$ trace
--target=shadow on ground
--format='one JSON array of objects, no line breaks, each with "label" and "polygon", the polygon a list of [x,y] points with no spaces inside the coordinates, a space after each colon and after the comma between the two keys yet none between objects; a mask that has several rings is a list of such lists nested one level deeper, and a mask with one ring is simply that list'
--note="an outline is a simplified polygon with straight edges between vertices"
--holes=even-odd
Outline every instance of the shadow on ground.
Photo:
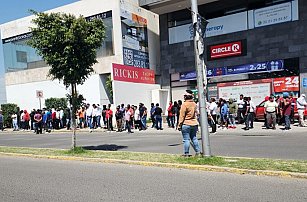
[{"label": "shadow on ground", "polygon": [[83,146],[83,149],[88,150],[96,150],[111,151],[117,151],[123,149],[128,148],[128,146],[120,146],[113,144],[110,145],[106,144],[107,145],[90,146]]}]

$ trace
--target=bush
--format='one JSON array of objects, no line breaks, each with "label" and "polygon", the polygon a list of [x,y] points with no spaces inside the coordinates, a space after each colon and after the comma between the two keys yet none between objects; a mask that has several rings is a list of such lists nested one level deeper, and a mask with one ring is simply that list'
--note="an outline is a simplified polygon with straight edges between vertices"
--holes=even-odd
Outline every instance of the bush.
[{"label": "bush", "polygon": [[18,111],[18,106],[15,104],[9,103],[7,104],[2,104],[1,107],[2,112],[4,120],[3,121],[4,127],[11,128],[12,126],[12,121],[11,116],[15,113],[17,114],[19,110]]},{"label": "bush", "polygon": [[45,100],[45,105],[47,109],[56,108],[56,109],[60,108],[65,109],[67,108],[67,98],[49,98]]}]

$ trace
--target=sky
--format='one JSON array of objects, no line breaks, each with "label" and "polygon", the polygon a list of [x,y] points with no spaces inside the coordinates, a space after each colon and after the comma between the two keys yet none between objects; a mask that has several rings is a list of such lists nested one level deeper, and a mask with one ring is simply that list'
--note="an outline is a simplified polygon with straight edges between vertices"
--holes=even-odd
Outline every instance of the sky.
[{"label": "sky", "polygon": [[[79,1],[77,0],[1,0],[0,3],[1,3],[0,10],[0,24],[1,24],[14,20],[25,17],[30,15],[29,10],[30,9],[32,9],[39,12],[48,10],[65,5],[71,3]],[[4,71],[3,56],[3,50],[2,43],[0,43],[0,79],[2,75],[3,76]],[[1,82],[0,85],[2,85]]]},{"label": "sky", "polygon": [[1,0],[0,13],[0,24],[31,15],[30,14],[28,9],[32,9],[39,12],[48,10],[61,6],[78,1],[79,0]]}]

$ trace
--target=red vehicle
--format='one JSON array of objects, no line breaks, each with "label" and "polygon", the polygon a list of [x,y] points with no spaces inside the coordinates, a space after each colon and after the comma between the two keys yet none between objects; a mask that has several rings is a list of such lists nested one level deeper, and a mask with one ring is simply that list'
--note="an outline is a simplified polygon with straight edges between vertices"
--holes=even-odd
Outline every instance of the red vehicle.
[{"label": "red vehicle", "polygon": [[[266,101],[265,100],[263,101],[258,105],[256,107],[255,116],[255,120],[264,120],[264,109],[265,111],[264,105]],[[294,119],[298,120],[299,117],[298,114],[296,105],[295,104],[294,111]],[[305,119],[307,116],[307,110],[305,109],[304,114]]]}]

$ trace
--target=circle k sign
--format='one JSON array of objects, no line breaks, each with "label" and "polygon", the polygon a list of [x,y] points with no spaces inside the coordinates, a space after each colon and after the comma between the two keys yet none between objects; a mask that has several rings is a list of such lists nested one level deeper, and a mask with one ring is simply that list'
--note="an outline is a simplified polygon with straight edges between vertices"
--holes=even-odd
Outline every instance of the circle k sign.
[{"label": "circle k sign", "polygon": [[222,44],[210,46],[210,53],[209,58],[214,59],[227,57],[234,56],[238,56],[243,54],[243,50],[242,41],[238,41],[229,43],[226,44]]}]

